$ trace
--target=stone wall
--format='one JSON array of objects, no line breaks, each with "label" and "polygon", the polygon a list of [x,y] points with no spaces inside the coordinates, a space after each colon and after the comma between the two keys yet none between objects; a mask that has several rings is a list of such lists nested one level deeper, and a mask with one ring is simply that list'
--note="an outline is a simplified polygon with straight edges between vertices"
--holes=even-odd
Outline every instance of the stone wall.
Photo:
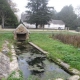
[{"label": "stone wall", "polygon": [[3,77],[7,77],[9,74],[9,70],[10,66],[8,65],[10,65],[10,61],[8,57],[1,53],[0,54],[0,79]]},{"label": "stone wall", "polygon": [[[9,42],[7,41],[5,41],[2,47],[2,54],[0,51],[0,80],[3,78],[7,78],[9,75],[10,74],[14,71],[18,71],[19,69],[17,60],[16,55],[14,48],[14,46],[12,44],[10,50],[8,47]],[[7,55],[9,51],[12,53],[12,61],[10,63],[10,59]]]}]

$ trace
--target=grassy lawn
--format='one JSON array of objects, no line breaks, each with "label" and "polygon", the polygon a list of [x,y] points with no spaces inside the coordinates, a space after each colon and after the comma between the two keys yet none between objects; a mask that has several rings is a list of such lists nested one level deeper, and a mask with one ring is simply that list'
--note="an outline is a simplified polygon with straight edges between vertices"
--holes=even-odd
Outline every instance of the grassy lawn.
[{"label": "grassy lawn", "polygon": [[10,42],[11,44],[13,41],[13,36],[12,32],[0,32],[0,51],[2,47],[2,45],[5,41],[6,40]]},{"label": "grassy lawn", "polygon": [[73,46],[67,44],[63,44],[63,43],[57,40],[52,39],[51,37],[51,33],[34,33],[30,34],[30,41],[31,41],[35,44],[42,48],[44,50],[48,52],[50,54],[47,56],[53,59],[56,58],[60,58],[61,59],[65,62],[71,65],[71,67],[75,68],[79,70],[80,70],[80,48],[77,48]]}]

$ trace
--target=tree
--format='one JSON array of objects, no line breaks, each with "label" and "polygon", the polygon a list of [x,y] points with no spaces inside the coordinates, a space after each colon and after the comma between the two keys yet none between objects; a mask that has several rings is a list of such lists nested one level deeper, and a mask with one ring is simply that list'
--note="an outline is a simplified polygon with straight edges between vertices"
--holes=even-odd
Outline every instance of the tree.
[{"label": "tree", "polygon": [[12,0],[7,0],[13,12],[18,12],[19,10],[20,9],[16,8],[17,4],[16,6],[16,2],[15,4]]},{"label": "tree", "polygon": [[[9,17],[10,18],[11,15],[14,15],[15,19],[16,17],[13,12],[11,8],[10,7],[9,2],[8,4],[7,0],[0,0],[0,15],[2,22],[1,20],[2,24],[2,28],[4,28],[4,23],[5,25],[6,19],[7,21]],[[12,18],[11,21],[13,20]],[[16,21],[17,23],[17,20]]]},{"label": "tree", "polygon": [[53,9],[51,13],[52,15],[52,19],[56,20],[57,18],[57,12],[54,8],[54,11]]},{"label": "tree", "polygon": [[36,25],[36,29],[38,25],[44,26],[44,24],[46,24],[50,21],[51,17],[51,12],[53,8],[51,7],[47,7],[48,1],[49,0],[29,0],[28,4],[27,4],[26,8],[28,8],[28,10],[26,11],[29,16],[28,17],[27,22],[31,23],[31,24],[35,23]]},{"label": "tree", "polygon": [[80,27],[80,6],[77,6],[76,10],[75,8],[75,12],[77,15],[76,24],[78,28],[77,29],[79,32],[80,30],[79,31]]},{"label": "tree", "polygon": [[74,11],[72,6],[71,5],[69,6],[64,6],[61,11],[57,14],[57,19],[60,19],[64,21],[67,27],[69,27],[71,29],[76,29],[75,20],[76,22],[77,16]]},{"label": "tree", "polygon": [[[2,21],[2,27],[4,27],[4,19],[6,11],[6,7],[8,9],[9,6],[8,5],[7,1],[5,0],[0,0],[0,13]],[[7,5],[7,6],[6,6],[6,5]]]},{"label": "tree", "polygon": [[7,25],[9,29],[11,26],[11,28],[15,28],[18,24],[18,22],[17,18],[13,12],[14,11],[9,11],[11,12],[7,13],[5,20],[5,23],[4,23],[7,28]]},{"label": "tree", "polygon": [[75,12],[79,18],[80,16],[80,6],[77,6],[76,10],[75,8]]}]

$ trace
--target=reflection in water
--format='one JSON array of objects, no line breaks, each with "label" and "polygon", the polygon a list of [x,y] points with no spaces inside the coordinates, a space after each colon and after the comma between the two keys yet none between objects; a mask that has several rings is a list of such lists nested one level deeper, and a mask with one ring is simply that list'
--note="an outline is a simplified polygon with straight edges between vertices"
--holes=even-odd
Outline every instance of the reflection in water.
[{"label": "reflection in water", "polygon": [[25,59],[18,58],[18,61],[20,69],[23,73],[23,75],[25,79],[26,80],[31,73],[30,72],[28,69],[29,67],[29,65],[27,64]]},{"label": "reflection in water", "polygon": [[[27,45],[26,48],[24,48],[18,47],[16,50],[17,54],[20,54],[18,56],[18,61],[20,69],[23,73],[25,80],[27,80],[26,77],[27,79],[30,75],[34,75],[36,77],[37,76],[39,80],[45,80],[59,78],[63,78],[64,80],[68,78],[69,77],[71,76],[63,70],[57,65],[56,64],[51,62],[47,59],[46,60],[46,55],[45,55],[31,46],[29,45]],[[36,79],[31,79],[34,80]],[[18,52],[19,50],[19,53]]]}]

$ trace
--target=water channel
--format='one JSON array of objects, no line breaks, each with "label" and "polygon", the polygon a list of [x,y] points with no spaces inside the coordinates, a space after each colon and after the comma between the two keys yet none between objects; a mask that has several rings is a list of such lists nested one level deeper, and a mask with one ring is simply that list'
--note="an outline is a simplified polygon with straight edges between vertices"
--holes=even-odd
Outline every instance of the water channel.
[{"label": "water channel", "polygon": [[48,79],[55,80],[57,78],[63,78],[65,80],[69,77],[71,77],[69,76],[71,75],[66,72],[53,62],[52,62],[46,58],[46,55],[39,51],[29,44],[24,44],[26,45],[20,44],[22,45],[19,44],[15,46],[16,53],[18,56],[18,62],[20,70],[23,72],[24,80],[29,80],[27,79],[32,78],[32,80],[50,80]]}]

